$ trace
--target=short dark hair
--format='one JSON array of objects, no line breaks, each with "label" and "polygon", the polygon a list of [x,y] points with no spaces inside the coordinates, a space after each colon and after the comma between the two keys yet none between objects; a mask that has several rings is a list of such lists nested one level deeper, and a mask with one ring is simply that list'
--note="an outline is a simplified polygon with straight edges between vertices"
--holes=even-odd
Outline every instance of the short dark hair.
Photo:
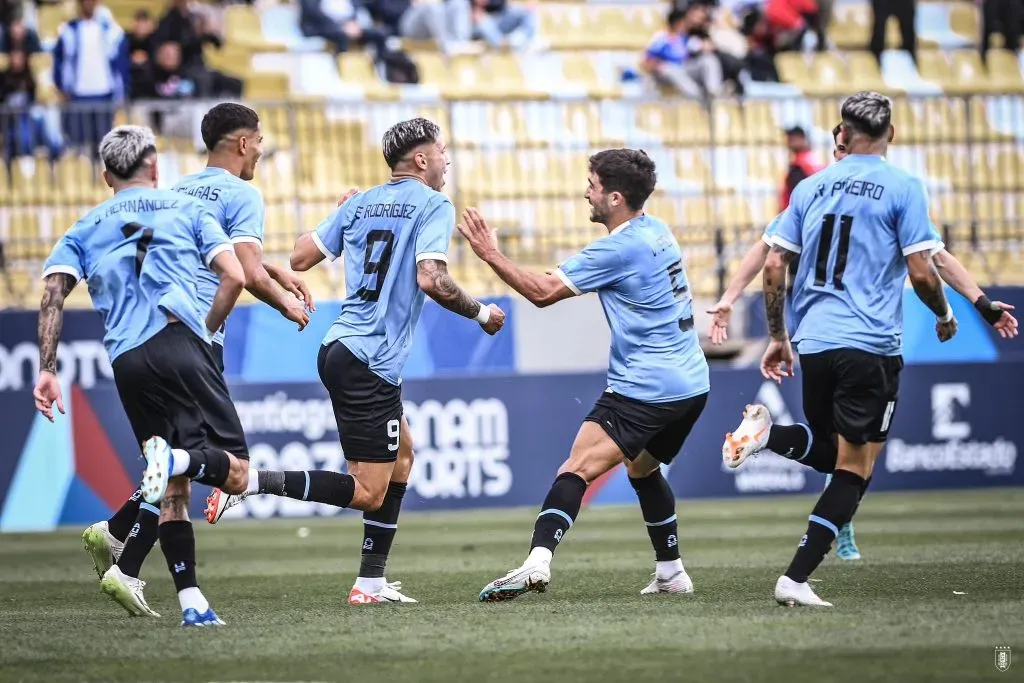
[{"label": "short dark hair", "polygon": [[838,123],[832,130],[832,134],[834,141],[834,143],[838,144],[838,138],[842,130],[842,122]]},{"label": "short dark hair", "polygon": [[681,8],[677,6],[669,11],[666,21],[667,27],[670,29],[678,22],[684,19],[687,13],[687,8]]},{"label": "short dark hair", "polygon": [[892,103],[890,99],[881,93],[870,91],[862,91],[852,95],[844,100],[841,107],[841,114],[843,126],[856,133],[862,134],[874,140],[879,139],[886,135],[891,124],[892,108]]},{"label": "short dark hair", "polygon": [[390,169],[394,170],[398,163],[413,149],[421,145],[437,141],[441,135],[439,125],[425,118],[418,117],[396,123],[386,131],[382,138],[382,150],[384,158]]},{"label": "short dark hair", "polygon": [[151,15],[149,11],[145,8],[139,8],[134,15],[134,20],[147,20],[151,19]]},{"label": "short dark hair", "polygon": [[589,157],[589,170],[597,176],[605,193],[616,192],[622,194],[629,208],[635,211],[642,209],[644,204],[655,188],[657,177],[654,161],[642,150],[621,148],[602,151]]},{"label": "short dark hair", "polygon": [[259,126],[259,116],[254,110],[241,104],[231,103],[222,103],[215,106],[206,113],[201,124],[201,135],[208,151],[213,151],[218,143],[232,133],[239,130],[256,130]]}]

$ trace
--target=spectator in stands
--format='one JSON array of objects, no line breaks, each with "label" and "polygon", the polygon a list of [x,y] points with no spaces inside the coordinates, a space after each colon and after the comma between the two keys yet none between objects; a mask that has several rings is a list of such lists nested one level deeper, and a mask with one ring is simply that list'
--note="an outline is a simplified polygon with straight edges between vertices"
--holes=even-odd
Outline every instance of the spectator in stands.
[{"label": "spectator in stands", "polygon": [[790,155],[790,162],[780,195],[779,210],[784,211],[789,206],[791,194],[798,183],[817,172],[823,167],[814,160],[809,140],[805,129],[799,126],[794,126],[785,131],[787,147]]},{"label": "spectator in stands", "polygon": [[112,128],[115,106],[125,99],[130,82],[128,43],[123,31],[115,22],[99,13],[97,0],[78,0],[79,16],[62,26],[53,53],[53,78],[55,86],[69,106],[64,117],[64,127],[71,145],[84,145],[91,156],[98,154],[98,144],[103,135]]},{"label": "spectator in stands", "polygon": [[748,40],[748,50],[743,63],[752,80],[763,82],[778,82],[780,78],[774,62],[777,52],[771,28],[760,6],[749,6],[739,15],[740,31]]},{"label": "spectator in stands", "polygon": [[138,98],[145,97],[144,93],[152,80],[152,56],[155,51],[154,35],[156,24],[147,9],[141,8],[135,13],[133,26],[128,36],[131,65],[131,93]]},{"label": "spectator in stands", "polygon": [[[869,48],[881,64],[881,54],[885,50],[886,36],[886,26],[890,16],[895,16],[899,23],[901,35],[901,49],[910,53],[911,57],[916,61],[916,0],[872,0],[873,22],[873,28]],[[1020,0],[999,0],[1000,3],[1009,4]]]},{"label": "spectator in stands", "polygon": [[522,5],[514,5],[505,0],[472,0],[473,37],[482,39],[493,48],[498,48],[506,44],[515,47],[525,47],[533,44],[537,31],[537,16],[534,8]]},{"label": "spectator in stands", "polygon": [[16,50],[10,53],[8,69],[0,74],[0,126],[2,133],[4,159],[8,166],[13,158],[25,156],[32,156],[38,147],[47,146],[53,159],[59,154],[59,146],[48,134],[42,112],[33,107],[36,100],[36,83],[28,62],[28,55],[23,51]]},{"label": "spectator in stands", "polygon": [[707,8],[698,3],[692,3],[684,9],[673,8],[667,16],[667,30],[657,33],[646,51],[642,67],[661,85],[672,88],[689,97],[706,100],[721,94],[723,78],[721,63],[710,40],[700,28],[706,20]]},{"label": "spectator in stands", "polygon": [[363,18],[362,5],[358,0],[299,0],[299,27],[304,36],[322,38],[331,44],[336,53],[346,52],[351,44],[369,47],[375,57],[385,52],[386,34],[373,26],[368,13]]},{"label": "spectator in stands", "polygon": [[998,32],[1003,36],[1005,50],[1019,51],[1022,32],[1024,25],[1024,0],[975,0],[981,5],[982,31],[980,46],[982,58],[986,59],[992,35]]},{"label": "spectator in stands", "polygon": [[22,0],[0,0],[0,27],[7,26],[22,17]]},{"label": "spectator in stands", "polygon": [[364,0],[364,5],[374,20],[391,35],[417,40],[434,40],[447,56],[465,52],[472,30],[470,1],[466,0],[442,0],[438,2],[424,2],[420,0]]},{"label": "spectator in stands", "polygon": [[17,18],[8,24],[0,25],[0,53],[10,53],[16,51],[20,51],[30,55],[42,52],[41,42],[35,29],[27,26],[22,18]]},{"label": "spectator in stands", "polygon": [[189,7],[189,0],[172,0],[171,6],[161,19],[154,34],[153,40],[158,45],[169,43],[178,43],[181,51],[181,70],[188,74],[188,78],[196,83],[199,95],[205,97],[239,97],[242,93],[242,84],[240,80],[207,68],[203,55],[203,45],[210,44],[218,48],[222,45],[221,37],[210,28],[209,20],[203,13],[193,13]]},{"label": "spectator in stands", "polygon": [[804,37],[810,28],[818,25],[818,13],[819,9],[818,0],[767,0],[764,6],[764,12],[776,51],[801,51]]},{"label": "spectator in stands", "polygon": [[165,100],[172,99],[188,99],[196,96],[197,88],[195,81],[191,80],[183,67],[182,50],[179,44],[172,42],[160,44],[155,51],[149,82],[143,85],[139,97]]}]

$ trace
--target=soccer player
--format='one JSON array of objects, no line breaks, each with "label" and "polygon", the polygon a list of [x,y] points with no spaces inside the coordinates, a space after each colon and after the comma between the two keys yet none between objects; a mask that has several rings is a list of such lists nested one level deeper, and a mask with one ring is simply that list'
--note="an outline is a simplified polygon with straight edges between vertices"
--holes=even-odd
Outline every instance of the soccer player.
[{"label": "soccer player", "polygon": [[[194,534],[187,515],[190,479],[231,490],[245,490],[244,461],[248,456],[244,434],[209,344],[210,335],[224,323],[244,285],[244,273],[224,231],[199,200],[156,187],[158,178],[155,139],[149,128],[122,125],[107,133],[99,147],[106,181],[115,195],[85,215],[57,242],[44,266],[45,289],[39,320],[40,374],[34,393],[36,406],[51,422],[53,402],[63,414],[61,388],[55,373],[64,299],[80,279],[87,279],[93,304],[105,320],[105,340],[119,396],[147,462],[140,494],[147,505],[161,504],[158,537],[177,590],[185,626],[223,625],[197,586]],[[208,312],[196,296],[195,275],[204,265],[218,274],[219,284]],[[134,613],[149,613],[141,592],[142,581],[131,584],[139,589],[134,601],[141,605]],[[105,580],[101,584],[111,596],[124,584]]]},{"label": "soccer player", "polygon": [[[995,328],[1002,337],[1011,338],[1017,335],[1018,323],[1010,312],[1015,308],[1008,304],[990,301],[970,274],[956,258],[946,250],[938,230],[931,226],[937,243],[932,252],[933,260],[943,280],[964,297],[973,302],[984,319]],[[755,276],[762,270],[770,248],[771,238],[782,218],[781,213],[769,224],[760,240],[750,248],[721,298],[708,312],[713,316],[711,338],[713,343],[720,344],[728,337],[727,329],[733,305]],[[770,415],[763,405],[757,404],[748,407],[744,414],[748,417],[735,432],[727,435],[723,448],[723,459],[727,466],[736,467],[751,454],[763,449],[773,450],[770,444],[779,442],[780,436],[794,427],[772,425]],[[837,540],[836,557],[843,560],[856,560],[862,557],[856,543],[854,526],[852,520],[841,528]],[[820,471],[827,472],[826,488],[831,479],[831,472],[835,464],[835,432],[819,436],[820,441],[828,446],[828,455],[820,462],[806,462]],[[835,144],[833,156],[837,162],[845,158],[847,154],[840,123],[832,131]],[[805,455],[804,451],[786,451],[779,454],[799,461]],[[799,260],[794,257],[789,264],[790,282]],[[808,429],[807,425],[797,425],[799,429]]]},{"label": "soccer player", "polygon": [[549,274],[530,273],[500,253],[495,237],[478,212],[468,209],[459,228],[477,255],[507,284],[540,308],[585,292],[598,292],[612,335],[607,388],[581,426],[567,459],[561,466],[536,520],[528,557],[522,565],[485,586],[479,595],[481,601],[509,600],[529,591],[545,592],[551,578],[550,565],[555,549],[576,520],[588,484],[624,461],[637,496],[656,556],[656,576],[640,594],[693,592],[693,586],[680,557],[674,495],[660,468],[674,459],[706,404],[710,387],[708,366],[694,329],[691,294],[679,246],[664,222],[645,214],[642,207],[656,185],[655,163],[641,150],[613,149],[590,156],[588,184],[585,196],[591,207],[591,221],[604,225],[609,234],[597,240]]},{"label": "soccer player", "polygon": [[[310,319],[303,302],[312,307],[313,301],[304,283],[290,272],[262,262],[262,243],[264,231],[264,202],[259,190],[250,184],[262,152],[259,116],[251,109],[240,104],[224,103],[212,108],[203,118],[201,132],[208,151],[207,169],[181,178],[173,189],[200,200],[211,211],[230,239],[243,268],[247,289],[303,329]],[[145,604],[138,578],[144,561],[157,539],[158,509],[141,500],[141,493],[138,489],[110,519],[91,525],[82,536],[98,574],[118,601],[131,613],[138,611],[150,616],[156,614]],[[207,268],[198,270],[198,297],[204,312],[212,306],[218,283],[218,277]],[[225,329],[223,325],[213,336],[213,352],[219,369],[223,371]],[[243,460],[239,463],[247,476],[248,462]]]},{"label": "soccer player", "polygon": [[[447,253],[455,222],[453,203],[441,193],[450,161],[444,139],[437,124],[420,117],[395,124],[383,135],[383,155],[392,173],[389,182],[351,196],[314,230],[299,237],[290,259],[293,270],[306,271],[325,259],[332,261],[344,255],[346,293],[340,316],[327,333],[317,359],[319,375],[331,398],[348,471],[347,475],[328,471],[250,472],[246,495],[270,494],[363,510],[364,529],[360,573],[349,595],[350,604],[417,602],[400,592],[400,583],[386,581],[385,570],[413,460],[413,447],[401,400],[402,372],[426,295],[450,311],[477,321],[488,335],[498,333],[506,317],[498,306],[481,304],[461,290],[447,270]],[[212,514],[213,521],[246,496],[229,496]]]},{"label": "soccer player", "polygon": [[883,159],[892,136],[891,100],[875,92],[860,92],[846,99],[841,108],[843,136],[849,156],[799,185],[775,234],[764,270],[765,305],[771,340],[760,365],[765,378],[776,381],[793,374],[793,352],[785,320],[785,273],[788,263],[803,251],[793,284],[792,304],[797,327],[794,337],[802,364],[804,410],[810,430],[797,426],[788,432],[788,443],[778,443],[778,452],[797,451],[813,461],[829,449],[814,443],[834,430],[838,437],[833,477],[814,508],[805,534],[787,571],[776,581],[775,601],[788,605],[831,606],[815,594],[807,580],[826,555],[840,528],[850,521],[871,476],[874,463],[885,442],[896,406],[902,361],[902,295],[907,273],[917,294],[936,316],[936,336],[944,342],[956,334],[957,325],[930,254],[937,244],[928,217],[927,197],[921,181]]}]

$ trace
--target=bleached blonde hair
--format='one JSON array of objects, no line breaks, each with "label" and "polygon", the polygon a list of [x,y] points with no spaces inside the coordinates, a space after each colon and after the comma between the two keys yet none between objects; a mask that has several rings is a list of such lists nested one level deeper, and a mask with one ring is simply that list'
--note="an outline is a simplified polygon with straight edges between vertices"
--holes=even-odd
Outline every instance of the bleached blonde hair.
[{"label": "bleached blonde hair", "polygon": [[122,125],[114,128],[103,137],[99,145],[99,154],[106,170],[118,177],[124,179],[129,179],[143,166],[147,156],[156,153],[156,139],[152,130],[148,127],[133,125]]}]

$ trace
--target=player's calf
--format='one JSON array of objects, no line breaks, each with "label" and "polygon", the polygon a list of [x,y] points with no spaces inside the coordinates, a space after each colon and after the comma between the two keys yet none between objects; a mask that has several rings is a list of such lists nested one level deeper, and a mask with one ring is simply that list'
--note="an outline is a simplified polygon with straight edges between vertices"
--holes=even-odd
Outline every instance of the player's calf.
[{"label": "player's calf", "polygon": [[627,465],[629,480],[637,495],[649,537],[655,552],[656,566],[654,578],[640,594],[663,593],[689,593],[693,591],[692,581],[684,569],[678,545],[678,530],[674,495],[660,468],[660,464],[645,452]]}]

